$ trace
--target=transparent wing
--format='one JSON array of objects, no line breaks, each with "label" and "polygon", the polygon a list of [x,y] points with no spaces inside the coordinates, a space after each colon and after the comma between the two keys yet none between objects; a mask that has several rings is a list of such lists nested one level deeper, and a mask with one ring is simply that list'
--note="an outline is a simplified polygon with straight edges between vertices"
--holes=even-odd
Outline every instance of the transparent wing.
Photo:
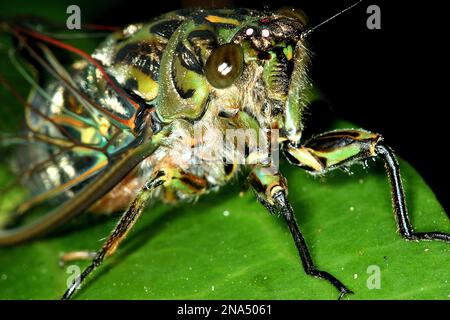
[{"label": "transparent wing", "polygon": [[[43,28],[41,22],[34,21],[20,24],[2,23],[2,29],[14,39],[8,43],[4,34],[0,35],[2,53],[9,63],[1,66],[0,81],[3,87],[0,92],[0,148],[2,156],[0,167],[0,226],[17,224],[18,218],[43,205],[49,205],[54,208],[52,217],[46,216],[47,222],[41,219],[30,224],[27,228],[34,225],[33,231],[26,237],[37,234],[36,222],[40,223],[40,228],[54,226],[86,208],[86,203],[94,203],[123,179],[142,158],[137,150],[147,125],[137,127],[140,105],[117,85],[114,79],[109,76],[103,65],[80,48],[57,39],[68,37],[64,31],[60,32],[52,25]],[[97,26],[94,33],[87,33],[87,37],[92,39],[107,28]],[[0,234],[0,244],[11,238],[11,234],[3,230]],[[73,57],[80,59],[68,67],[60,61]],[[114,40],[121,37],[120,31],[109,36]],[[145,155],[153,148],[147,147]],[[31,88],[28,98],[24,97]]]}]

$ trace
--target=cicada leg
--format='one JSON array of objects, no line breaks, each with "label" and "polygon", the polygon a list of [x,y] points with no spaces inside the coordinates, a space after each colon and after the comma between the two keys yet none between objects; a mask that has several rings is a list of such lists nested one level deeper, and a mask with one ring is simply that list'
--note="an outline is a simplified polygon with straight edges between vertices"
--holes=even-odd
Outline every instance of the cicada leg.
[{"label": "cicada leg", "polygon": [[415,232],[411,224],[407,208],[404,189],[400,173],[399,163],[392,149],[384,143],[381,135],[361,130],[337,130],[322,134],[311,139],[302,146],[295,146],[288,143],[284,145],[283,150],[290,163],[303,168],[313,173],[321,174],[335,168],[344,168],[352,163],[374,157],[381,157],[384,161],[389,180],[391,187],[393,209],[396,219],[400,235],[407,240],[440,240],[450,243],[450,235],[445,233],[435,231],[429,232]]},{"label": "cicada leg", "polygon": [[73,295],[78,287],[86,278],[92,272],[102,263],[107,256],[113,255],[120,244],[136,222],[145,207],[145,205],[155,189],[166,181],[167,177],[163,171],[158,171],[155,175],[141,190],[124,213],[106,241],[100,250],[96,252],[91,264],[78,276],[64,294],[62,299],[70,299]]},{"label": "cicada leg", "polygon": [[340,293],[339,299],[345,295],[353,293],[340,281],[328,272],[319,270],[314,263],[305,240],[296,221],[292,207],[287,198],[287,186],[286,179],[279,173],[265,167],[255,167],[249,175],[249,181],[256,193],[258,200],[272,213],[279,211],[283,216],[288,226],[293,238],[299,254],[305,272],[309,275],[329,281]]},{"label": "cicada leg", "polygon": [[[95,254],[92,262],[72,284],[64,294],[62,299],[70,299],[73,295],[79,286],[91,272],[101,264],[105,258],[113,254],[139,217],[143,210],[147,201],[157,187],[163,185],[165,189],[165,195],[164,200],[170,202],[172,199],[174,190],[182,190],[187,193],[198,195],[202,194],[206,191],[207,183],[205,179],[193,175],[173,167],[158,169],[154,176],[143,188],[132,202],[128,209],[122,216],[118,223],[100,250]],[[69,258],[79,259],[89,258],[90,252],[79,252]]]}]

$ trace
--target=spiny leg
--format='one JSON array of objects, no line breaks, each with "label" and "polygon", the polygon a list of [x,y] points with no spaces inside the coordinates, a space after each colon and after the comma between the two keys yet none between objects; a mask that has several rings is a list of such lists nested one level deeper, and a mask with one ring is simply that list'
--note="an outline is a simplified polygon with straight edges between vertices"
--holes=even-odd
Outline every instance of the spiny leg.
[{"label": "spiny leg", "polygon": [[146,184],[133,201],[125,213],[123,214],[118,223],[103,246],[95,255],[92,262],[74,281],[64,294],[62,299],[70,299],[77,289],[90,273],[92,273],[103,261],[107,256],[111,256],[116,250],[118,246],[125,237],[139,217],[143,210],[147,201],[151,195],[153,190],[165,182],[165,175],[163,171],[159,171],[156,175],[150,182]]},{"label": "spiny leg", "polygon": [[378,156],[380,156],[384,161],[391,187],[393,209],[396,219],[400,235],[407,240],[440,240],[450,243],[450,235],[440,232],[414,232],[413,228],[410,222],[405,197],[398,161],[392,149],[384,144],[381,135],[361,130],[337,130],[322,134],[311,139],[302,146],[297,146],[287,143],[283,146],[283,151],[289,161],[293,164],[303,168],[313,173],[317,173],[321,174],[336,168],[345,168],[355,162]]},{"label": "spiny leg", "polygon": [[[146,202],[151,195],[152,191],[163,183],[165,188],[164,196],[167,201],[173,200],[173,192],[182,190],[185,193],[189,193],[193,195],[199,195],[205,192],[207,187],[207,181],[203,178],[183,171],[183,170],[170,166],[156,171],[155,175],[143,188],[133,201],[128,209],[122,216],[115,228],[101,249],[95,253],[92,263],[83,272],[72,284],[63,296],[63,299],[70,299],[73,295],[76,289],[93,270],[101,264],[105,257],[112,255],[116,250],[118,246],[125,237],[143,210]],[[85,259],[89,257],[92,253],[85,251],[70,253],[68,257],[70,260]]]},{"label": "spiny leg", "polygon": [[354,293],[349,289],[340,281],[328,272],[319,270],[314,263],[310,254],[305,240],[296,221],[292,207],[287,198],[287,186],[285,178],[279,173],[265,167],[255,167],[249,175],[249,180],[256,193],[258,199],[271,213],[280,212],[285,220],[288,226],[298,251],[305,272],[309,275],[329,281],[340,293],[339,300],[346,294]]}]

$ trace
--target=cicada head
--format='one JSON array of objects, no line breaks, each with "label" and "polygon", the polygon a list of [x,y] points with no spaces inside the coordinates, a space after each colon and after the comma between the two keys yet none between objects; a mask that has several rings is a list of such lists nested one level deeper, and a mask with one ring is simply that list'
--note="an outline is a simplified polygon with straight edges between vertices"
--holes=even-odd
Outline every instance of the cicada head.
[{"label": "cicada head", "polygon": [[205,65],[205,74],[209,84],[218,89],[238,88],[241,93],[240,108],[246,110],[254,115],[262,127],[279,130],[280,139],[295,142],[299,141],[302,127],[301,120],[305,102],[302,98],[302,93],[309,84],[306,73],[309,60],[308,53],[301,35],[307,23],[307,19],[301,11],[287,8],[265,15],[261,15],[256,19],[248,20],[229,42],[221,45],[213,49]]}]

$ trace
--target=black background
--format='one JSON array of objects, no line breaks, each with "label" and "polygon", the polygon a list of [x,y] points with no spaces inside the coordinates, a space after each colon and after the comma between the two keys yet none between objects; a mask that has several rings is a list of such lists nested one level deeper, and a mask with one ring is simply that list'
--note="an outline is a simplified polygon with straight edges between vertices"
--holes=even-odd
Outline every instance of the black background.
[{"label": "black background", "polygon": [[[447,116],[447,77],[449,73],[448,50],[446,45],[448,29],[444,9],[433,3],[417,3],[410,1],[364,1],[356,7],[317,30],[309,39],[310,46],[314,54],[311,76],[327,98],[334,110],[318,105],[306,124],[311,128],[315,128],[316,124],[331,117],[339,117],[353,122],[365,129],[383,134],[386,140],[400,156],[412,164],[430,185],[448,213],[450,208],[447,187],[448,178],[447,163],[448,129],[450,120]],[[152,15],[187,6],[227,6],[274,9],[288,5],[303,9],[310,19],[311,25],[315,25],[352,4],[352,0],[326,1],[322,0],[226,1],[185,1],[173,1],[149,2],[147,11],[143,2],[118,2],[111,6],[109,13],[99,19],[103,22],[115,24],[147,19]],[[369,30],[366,26],[367,6],[377,4],[381,10],[381,30]]]},{"label": "black background", "polygon": [[387,309],[392,317],[403,318],[412,318],[422,310],[434,310],[438,314],[444,314],[448,305],[445,300],[383,301],[320,301],[307,300],[299,301],[291,300],[287,301],[277,300],[255,300],[251,301],[239,300],[214,301],[196,300],[183,301],[177,300],[132,300],[113,301],[109,300],[101,301],[88,300],[68,301],[46,301],[28,300],[26,301],[0,301],[0,306],[5,313],[9,311],[18,317],[25,317],[29,315],[29,310],[33,310],[34,315],[40,314],[44,317],[52,319],[52,315],[64,315],[68,312],[82,316],[88,314],[92,317],[102,319],[129,318],[131,314],[144,314],[147,318],[182,319],[203,319],[203,316],[178,316],[177,311],[180,306],[203,306],[221,310],[222,304],[232,304],[271,305],[272,311],[270,315],[224,315],[213,313],[206,319],[280,319],[282,315],[284,319],[291,319],[294,314],[296,319],[311,314],[315,318],[325,318],[331,314],[335,317],[344,317],[348,319],[359,318],[369,310],[374,317],[384,317]]}]

